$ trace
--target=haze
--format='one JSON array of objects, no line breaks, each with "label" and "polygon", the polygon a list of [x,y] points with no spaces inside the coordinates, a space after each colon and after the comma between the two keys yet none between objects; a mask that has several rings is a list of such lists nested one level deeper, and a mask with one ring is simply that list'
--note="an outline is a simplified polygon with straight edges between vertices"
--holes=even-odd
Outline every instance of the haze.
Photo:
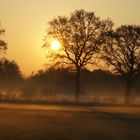
[{"label": "haze", "polygon": [[112,19],[116,26],[127,24],[140,24],[140,15],[137,13],[140,13],[139,4],[140,6],[140,0],[68,0],[13,0],[0,0],[0,20],[2,25],[6,30],[5,39],[8,43],[8,50],[5,54],[1,54],[1,57],[5,56],[10,59],[14,59],[20,66],[21,70],[24,74],[29,75],[32,71],[36,71],[42,68],[47,61],[45,57],[45,53],[43,49],[41,49],[43,42],[43,40],[45,33],[46,26],[48,21],[55,17],[59,15],[67,15],[77,9],[82,9],[92,11],[94,11],[98,17],[99,15],[103,19],[108,17]]}]

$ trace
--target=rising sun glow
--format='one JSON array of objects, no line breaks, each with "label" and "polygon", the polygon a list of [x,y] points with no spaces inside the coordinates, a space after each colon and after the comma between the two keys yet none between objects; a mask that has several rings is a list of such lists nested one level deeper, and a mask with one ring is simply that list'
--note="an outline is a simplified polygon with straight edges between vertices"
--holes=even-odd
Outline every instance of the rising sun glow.
[{"label": "rising sun glow", "polygon": [[61,47],[61,45],[59,41],[55,40],[56,41],[52,41],[51,45],[51,49],[55,51],[59,50]]}]

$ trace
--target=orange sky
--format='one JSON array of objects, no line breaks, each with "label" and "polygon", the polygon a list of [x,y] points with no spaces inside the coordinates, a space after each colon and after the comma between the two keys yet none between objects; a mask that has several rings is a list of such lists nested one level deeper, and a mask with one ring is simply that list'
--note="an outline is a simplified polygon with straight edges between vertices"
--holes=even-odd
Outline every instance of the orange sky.
[{"label": "orange sky", "polygon": [[6,54],[1,54],[1,57],[4,56],[8,57],[10,59],[14,59],[19,65],[21,69],[24,74],[29,75],[32,71],[36,71],[42,68],[47,61],[45,57],[45,53],[41,47],[43,43],[43,39],[45,32],[47,22],[58,15],[68,15],[76,9],[83,9],[95,12],[97,16],[99,16],[103,19],[108,17],[112,19],[116,26],[123,24],[140,24],[140,0],[0,0],[0,20],[3,26],[6,30],[5,39],[8,43],[8,49]]}]

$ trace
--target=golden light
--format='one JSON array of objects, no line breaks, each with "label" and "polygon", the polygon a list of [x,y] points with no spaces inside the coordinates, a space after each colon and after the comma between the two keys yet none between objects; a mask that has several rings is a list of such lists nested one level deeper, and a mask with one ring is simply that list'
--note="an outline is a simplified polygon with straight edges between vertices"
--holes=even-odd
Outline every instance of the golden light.
[{"label": "golden light", "polygon": [[51,45],[51,49],[55,51],[59,50],[61,46],[60,42],[56,40],[54,41],[52,41]]}]

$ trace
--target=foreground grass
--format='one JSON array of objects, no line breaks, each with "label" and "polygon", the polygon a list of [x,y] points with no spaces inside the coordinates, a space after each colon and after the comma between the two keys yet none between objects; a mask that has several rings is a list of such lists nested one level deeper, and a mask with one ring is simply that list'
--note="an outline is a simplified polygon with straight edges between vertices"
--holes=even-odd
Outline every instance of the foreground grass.
[{"label": "foreground grass", "polygon": [[77,106],[79,107],[69,106],[56,106],[50,105],[43,106],[39,105],[21,105],[15,104],[17,105],[11,104],[0,104],[0,140],[133,140],[140,140],[140,108],[122,107],[83,107]]}]

